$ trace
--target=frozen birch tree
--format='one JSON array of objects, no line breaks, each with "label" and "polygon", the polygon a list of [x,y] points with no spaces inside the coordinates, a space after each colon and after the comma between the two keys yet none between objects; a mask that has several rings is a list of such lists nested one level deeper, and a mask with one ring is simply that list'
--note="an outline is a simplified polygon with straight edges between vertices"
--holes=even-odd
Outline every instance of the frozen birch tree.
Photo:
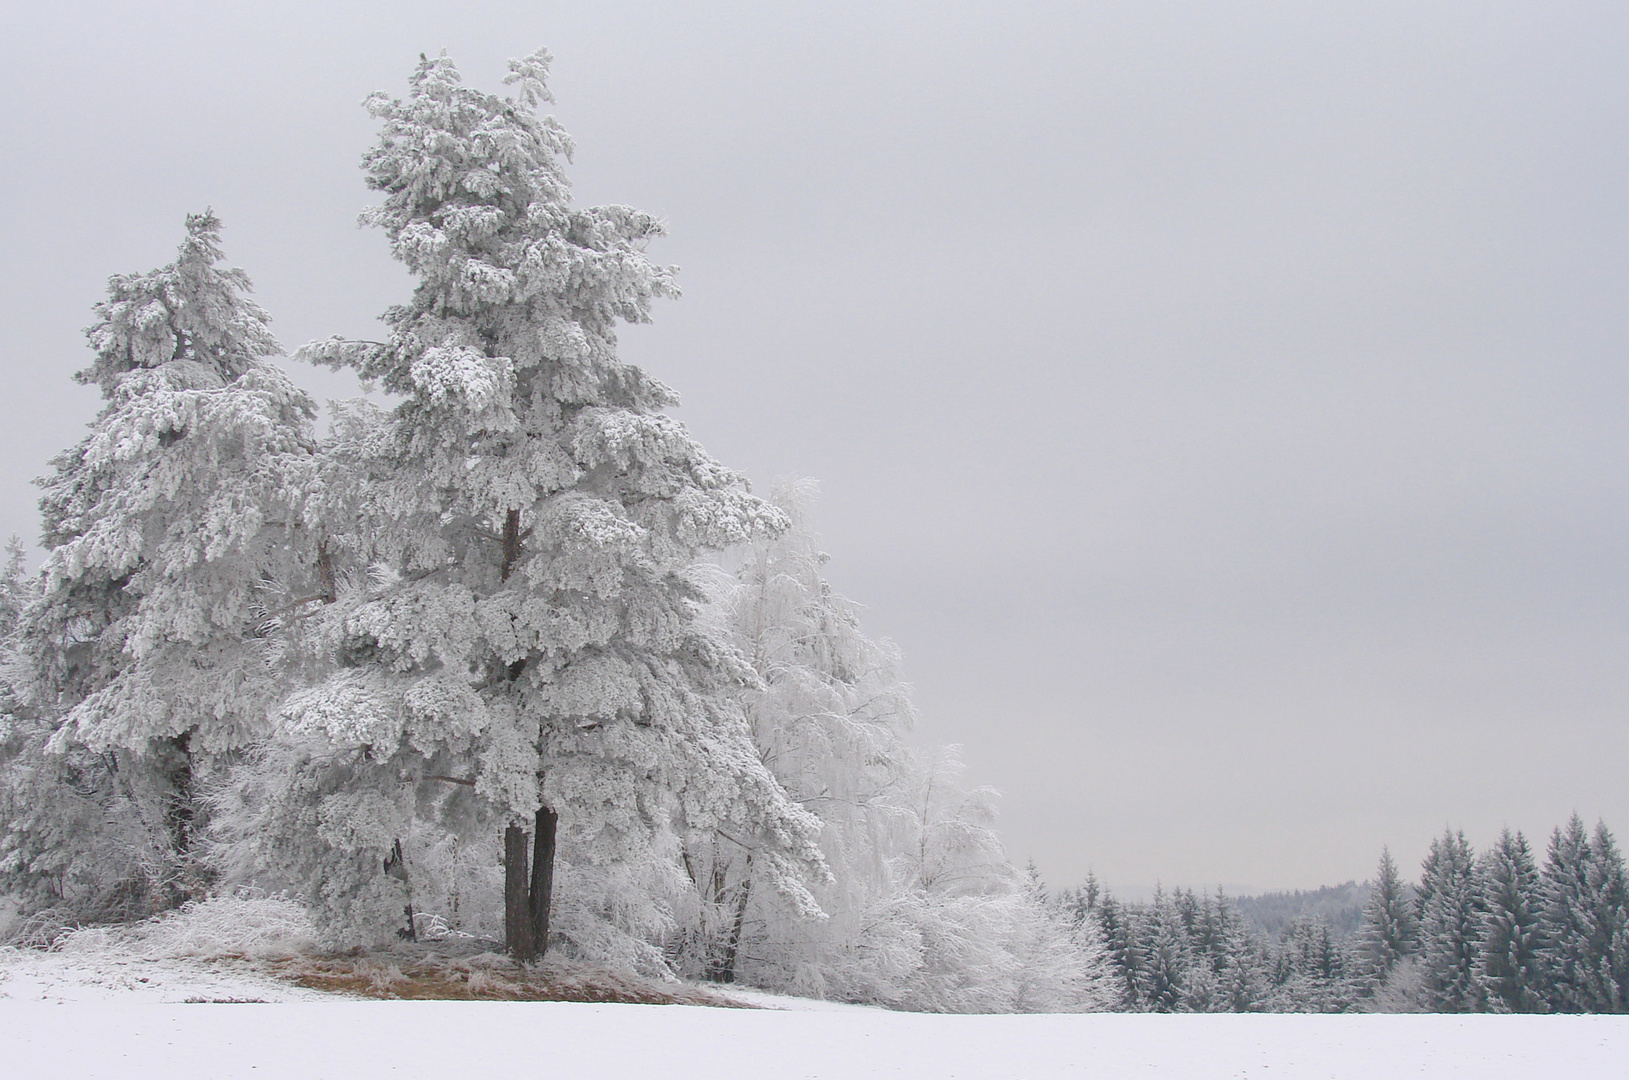
[{"label": "frozen birch tree", "polygon": [[81,901],[98,890],[122,889],[124,911],[179,902],[206,887],[194,853],[199,781],[226,757],[264,732],[266,710],[283,692],[263,638],[270,603],[307,573],[302,510],[313,475],[312,404],[268,358],[280,352],[242,270],[221,268],[220,220],[208,212],[190,217],[176,261],[150,273],[115,276],[87,334],[95,359],[75,379],[101,387],[106,404],[85,440],[56,458],[54,474],[45,479],[43,592],[25,616],[21,643],[30,667],[27,709],[32,733],[16,746],[11,780],[33,794],[7,824],[5,872],[21,878],[80,883]]},{"label": "frozen birch tree", "polygon": [[[861,987],[904,961],[877,942],[864,941],[865,928],[879,925],[870,908],[896,891],[898,867],[889,861],[909,832],[910,756],[900,739],[914,715],[894,650],[863,635],[853,605],[832,592],[819,572],[825,561],[806,518],[814,486],[803,481],[778,488],[771,499],[793,524],[789,533],[745,551],[738,574],[721,584],[720,597],[737,644],[762,680],[741,694],[761,757],[794,800],[811,811],[821,822],[821,846],[834,877],[816,892],[829,918],[821,926],[803,925],[772,896],[754,898],[755,862],[750,852],[719,831],[686,837],[686,866],[697,890],[698,922],[693,944],[702,974],[717,981],[733,982],[745,937],[757,980],[813,994],[875,1000],[876,987]],[[877,964],[877,973],[836,960],[833,951]]]},{"label": "frozen birch tree", "polygon": [[654,299],[677,294],[672,271],[649,260],[644,247],[664,229],[651,215],[622,206],[573,207],[564,167],[572,144],[554,119],[540,115],[549,56],[544,51],[510,64],[513,98],[468,89],[447,57],[422,58],[404,100],[377,93],[366,104],[382,131],[363,168],[384,201],[364,214],[417,279],[411,301],[387,311],[384,342],[330,341],[306,347],[307,359],[353,370],[402,400],[388,415],[357,406],[341,417],[329,458],[342,463],[327,522],[342,588],[293,631],[312,684],[283,707],[283,729],[235,817],[256,842],[243,858],[294,871],[320,907],[359,928],[369,915],[352,900],[373,889],[370,912],[394,901],[379,868],[388,859],[407,878],[399,841],[428,814],[449,830],[501,832],[508,950],[527,961],[547,947],[557,850],[575,869],[677,861],[674,832],[720,831],[751,849],[764,886],[816,915],[803,878],[821,876],[814,819],[790,801],[760,760],[733,691],[756,676],[720,630],[701,618],[704,587],[693,566],[703,553],[777,532],[786,522],[665,414],[677,395],[615,352],[618,321],[646,322]]},{"label": "frozen birch tree", "polygon": [[864,634],[856,605],[835,593],[822,575],[826,559],[808,519],[814,485],[807,481],[780,486],[771,499],[793,522],[787,534],[752,545],[720,592],[736,642],[762,681],[741,692],[761,757],[792,797],[816,816],[831,880],[814,890],[827,919],[813,923],[760,883],[755,855],[719,829],[686,837],[686,863],[698,897],[691,970],[726,983],[739,975],[754,983],[816,996],[935,1011],[1065,1010],[1108,1006],[1106,960],[1092,928],[1078,928],[1014,871],[993,830],[992,792],[963,790],[952,754],[926,767],[903,741],[915,714],[895,649]]}]

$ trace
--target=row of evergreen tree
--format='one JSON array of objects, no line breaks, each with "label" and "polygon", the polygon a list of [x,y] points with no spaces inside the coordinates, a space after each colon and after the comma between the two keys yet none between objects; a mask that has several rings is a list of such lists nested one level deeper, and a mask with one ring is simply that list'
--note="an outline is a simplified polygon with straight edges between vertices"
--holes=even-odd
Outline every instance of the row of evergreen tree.
[{"label": "row of evergreen tree", "polygon": [[1545,865],[1539,868],[1523,834],[1504,830],[1492,846],[1478,856],[1460,831],[1447,831],[1432,843],[1417,885],[1404,882],[1388,850],[1383,853],[1355,936],[1336,935],[1322,916],[1293,918],[1272,940],[1250,925],[1221,891],[1213,897],[1157,890],[1152,903],[1122,903],[1092,880],[1060,898],[1077,924],[1098,934],[1109,954],[1116,1008],[1135,1011],[1629,1013],[1629,892],[1623,859],[1604,823],[1590,832],[1576,815],[1552,833]]}]

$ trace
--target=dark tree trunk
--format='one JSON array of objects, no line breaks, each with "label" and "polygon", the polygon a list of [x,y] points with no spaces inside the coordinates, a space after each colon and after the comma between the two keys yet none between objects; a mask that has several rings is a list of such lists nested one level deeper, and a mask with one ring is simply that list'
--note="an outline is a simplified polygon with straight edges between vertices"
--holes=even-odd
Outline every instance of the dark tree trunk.
[{"label": "dark tree trunk", "polygon": [[735,900],[734,918],[724,946],[723,955],[713,962],[708,973],[712,981],[727,984],[733,983],[746,912],[750,899],[752,859],[750,853],[746,859],[743,874]]},{"label": "dark tree trunk", "polygon": [[195,806],[193,764],[190,752],[190,732],[166,740],[165,752],[168,787],[164,809],[164,829],[169,847],[163,879],[154,898],[156,904],[165,908],[177,908],[193,898],[199,889],[190,852],[195,824]]},{"label": "dark tree trunk", "polygon": [[[529,867],[528,851],[529,841],[525,828],[516,824],[509,825],[505,832],[505,931],[507,952],[517,961],[527,963],[535,961],[546,947],[554,859],[555,815],[543,807],[536,814],[536,864]],[[501,580],[507,581],[520,557],[523,535],[520,526],[520,509],[510,509],[505,514],[502,536]],[[526,663],[523,658],[505,666],[504,675],[512,682],[520,677]]]},{"label": "dark tree trunk", "polygon": [[190,848],[194,818],[193,775],[189,733],[184,733],[169,740],[170,762],[168,772],[170,790],[165,813],[166,827],[173,851],[184,861]]},{"label": "dark tree trunk", "polygon": [[504,839],[505,865],[505,920],[506,950],[517,961],[528,963],[536,959],[537,949],[533,926],[530,899],[530,885],[527,832],[522,826],[510,824],[506,829]]},{"label": "dark tree trunk", "polygon": [[558,814],[544,805],[536,812],[531,880],[530,911],[536,956],[542,957],[547,951],[551,908]]},{"label": "dark tree trunk", "polygon": [[316,566],[321,590],[320,598],[324,604],[334,604],[337,600],[337,581],[332,558],[326,540],[318,542]]},{"label": "dark tree trunk", "polygon": [[501,579],[507,581],[520,555],[521,536],[520,523],[520,510],[514,509],[507,512],[505,519],[502,540],[502,558]]},{"label": "dark tree trunk", "polygon": [[410,878],[400,838],[395,841],[391,852],[384,862],[383,869],[386,875],[402,882],[406,896],[405,914],[406,918],[406,928],[397,930],[397,936],[405,940],[417,942],[416,927],[416,916]]},{"label": "dark tree trunk", "polygon": [[[707,978],[711,982],[735,982],[735,957],[741,955],[741,933],[746,927],[746,904],[753,899],[753,858],[749,854],[741,871],[741,883],[735,889],[735,916],[730,921],[730,927],[723,943],[723,953],[713,953],[707,964]],[[725,868],[719,862],[714,869],[714,900],[718,907],[725,907]]]}]

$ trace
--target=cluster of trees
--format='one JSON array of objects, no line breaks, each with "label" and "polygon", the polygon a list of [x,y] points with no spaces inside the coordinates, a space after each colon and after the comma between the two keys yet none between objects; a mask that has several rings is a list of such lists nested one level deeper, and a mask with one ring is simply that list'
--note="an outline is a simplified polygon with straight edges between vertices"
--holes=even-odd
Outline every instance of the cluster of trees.
[{"label": "cluster of trees", "polygon": [[1476,855],[1461,831],[1449,831],[1433,842],[1416,886],[1403,881],[1388,850],[1383,853],[1355,934],[1341,934],[1320,914],[1290,918],[1273,940],[1250,926],[1227,896],[1197,897],[1191,892],[1157,892],[1152,904],[1122,904],[1092,881],[1064,896],[1077,925],[1095,928],[1109,950],[1117,1009],[1156,1011],[1368,1011],[1629,1013],[1629,879],[1611,833],[1602,823],[1590,832],[1576,815],[1553,833],[1542,870],[1521,833],[1505,830],[1489,849]]},{"label": "cluster of trees", "polygon": [[1460,832],[1447,831],[1433,843],[1412,896],[1399,879],[1388,853],[1383,855],[1358,943],[1377,984],[1376,995],[1434,1011],[1617,1013],[1629,1011],[1629,876],[1611,833],[1601,822],[1591,832],[1576,815],[1553,831],[1542,870],[1522,833],[1505,830],[1490,848],[1477,856]]},{"label": "cluster of trees", "polygon": [[495,939],[522,962],[553,948],[601,962],[925,1010],[1081,1009],[1108,1004],[1108,963],[1098,940],[1010,866],[991,828],[990,793],[960,788],[953,758],[925,761],[902,741],[913,713],[892,651],[862,634],[853,606],[830,591],[797,487],[760,499],[668,415],[676,393],[616,354],[616,325],[647,320],[655,299],[677,295],[673,272],[645,255],[662,224],[631,207],[574,207],[563,166],[572,143],[545,115],[547,53],[511,62],[512,97],[467,89],[446,57],[422,58],[406,98],[369,98],[382,131],[363,168],[381,203],[365,213],[416,279],[410,298],[386,312],[383,341],[327,340],[297,350],[295,358],[352,370],[396,400],[393,409],[341,402],[319,439],[314,405],[274,360],[282,353],[242,271],[221,268],[220,221],[196,214],[173,264],[112,280],[88,335],[94,359],[76,378],[100,388],[105,404],[84,440],[55,459],[42,502],[45,565],[30,578],[16,549],[0,586],[0,886],[24,916],[68,922],[138,918],[225,890],[254,888],[302,898],[337,944],[453,933]]},{"label": "cluster of trees", "polygon": [[1090,878],[1081,888],[1064,892],[1062,900],[1076,924],[1094,930],[1109,952],[1115,1008],[1124,1011],[1180,1012],[1345,1012],[1357,1001],[1356,963],[1349,947],[1320,917],[1299,917],[1288,921],[1276,938],[1270,938],[1241,915],[1234,901],[1220,891],[1211,897],[1188,890],[1158,891],[1148,903],[1122,902]]}]

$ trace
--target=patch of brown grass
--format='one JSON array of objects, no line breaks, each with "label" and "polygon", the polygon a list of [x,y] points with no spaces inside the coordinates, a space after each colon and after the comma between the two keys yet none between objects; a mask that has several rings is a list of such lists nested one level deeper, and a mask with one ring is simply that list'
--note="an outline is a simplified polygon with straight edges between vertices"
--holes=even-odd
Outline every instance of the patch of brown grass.
[{"label": "patch of brown grass", "polygon": [[535,966],[520,965],[500,954],[444,955],[393,951],[388,953],[294,958],[273,964],[271,969],[281,978],[310,989],[376,999],[419,1000],[564,1001],[598,1003],[671,1004],[745,1008],[753,1007],[704,989],[676,983],[664,983],[566,961],[548,960]]}]

